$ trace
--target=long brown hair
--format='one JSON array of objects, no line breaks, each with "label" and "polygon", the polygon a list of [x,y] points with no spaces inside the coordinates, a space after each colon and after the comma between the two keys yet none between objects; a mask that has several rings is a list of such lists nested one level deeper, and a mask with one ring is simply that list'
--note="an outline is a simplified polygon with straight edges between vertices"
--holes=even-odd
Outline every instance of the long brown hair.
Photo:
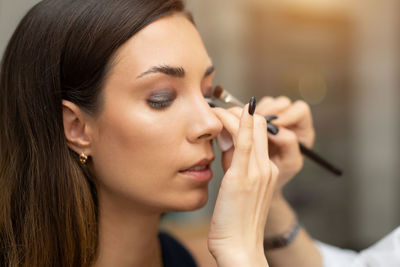
[{"label": "long brown hair", "polygon": [[95,115],[101,110],[101,89],[109,67],[117,49],[138,31],[156,19],[172,12],[182,11],[184,7],[181,0],[45,0],[33,7],[23,18],[12,37],[3,57],[0,78],[0,261],[0,266],[88,266],[95,260],[98,240],[97,209],[96,189],[89,171],[80,165],[77,155],[68,148],[63,129],[61,100],[65,99],[75,103],[86,112]]}]

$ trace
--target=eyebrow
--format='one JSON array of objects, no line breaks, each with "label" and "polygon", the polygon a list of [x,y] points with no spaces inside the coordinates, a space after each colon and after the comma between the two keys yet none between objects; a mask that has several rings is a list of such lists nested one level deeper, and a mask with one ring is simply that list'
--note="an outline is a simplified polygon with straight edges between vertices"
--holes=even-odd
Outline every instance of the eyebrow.
[{"label": "eyebrow", "polygon": [[[183,78],[185,75],[185,70],[181,67],[175,67],[166,65],[163,65],[159,66],[154,66],[142,73],[136,77],[137,79],[149,74],[154,73],[162,73],[171,76],[179,78]],[[213,73],[215,70],[214,66],[209,66],[205,72],[204,77],[206,77]]]}]

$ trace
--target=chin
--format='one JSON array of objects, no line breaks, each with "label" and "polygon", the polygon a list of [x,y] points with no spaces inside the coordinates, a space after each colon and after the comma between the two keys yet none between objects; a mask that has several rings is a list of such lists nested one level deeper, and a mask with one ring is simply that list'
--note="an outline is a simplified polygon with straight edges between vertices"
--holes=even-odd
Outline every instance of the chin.
[{"label": "chin", "polygon": [[177,203],[168,211],[171,212],[182,212],[193,211],[201,208],[207,203],[208,197],[208,191],[207,187],[204,189],[199,190],[201,189],[194,190],[190,192],[180,194],[179,199],[178,198],[179,203]]}]

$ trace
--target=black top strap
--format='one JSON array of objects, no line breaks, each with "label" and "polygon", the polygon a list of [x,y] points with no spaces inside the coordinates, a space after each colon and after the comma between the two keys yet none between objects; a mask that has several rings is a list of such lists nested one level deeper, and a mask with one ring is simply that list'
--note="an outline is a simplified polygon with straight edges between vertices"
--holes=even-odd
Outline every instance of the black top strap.
[{"label": "black top strap", "polygon": [[181,244],[174,238],[170,235],[164,232],[160,232],[158,236],[161,244],[162,254],[162,258],[164,267],[197,267],[197,265],[193,258],[187,249],[184,248],[182,244]]}]

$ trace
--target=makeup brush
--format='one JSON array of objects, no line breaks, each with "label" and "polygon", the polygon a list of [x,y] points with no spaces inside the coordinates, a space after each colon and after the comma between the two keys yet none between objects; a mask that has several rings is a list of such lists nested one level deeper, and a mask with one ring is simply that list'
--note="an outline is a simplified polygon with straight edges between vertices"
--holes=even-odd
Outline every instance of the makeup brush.
[{"label": "makeup brush", "polygon": [[[342,176],[343,171],[333,165],[310,149],[309,149],[299,142],[300,152],[318,164],[334,174],[338,176]],[[221,101],[231,107],[239,106],[243,108],[244,104],[233,96],[219,85],[214,88],[213,95],[216,99]],[[275,135],[279,133],[279,128],[275,125],[270,122],[278,117],[271,115],[265,117],[267,124],[267,129],[271,134]]]},{"label": "makeup brush", "polygon": [[244,105],[242,102],[237,99],[232,95],[221,87],[222,86],[217,85],[214,89],[213,92],[213,96],[231,107],[237,107],[235,106],[243,107]]}]

